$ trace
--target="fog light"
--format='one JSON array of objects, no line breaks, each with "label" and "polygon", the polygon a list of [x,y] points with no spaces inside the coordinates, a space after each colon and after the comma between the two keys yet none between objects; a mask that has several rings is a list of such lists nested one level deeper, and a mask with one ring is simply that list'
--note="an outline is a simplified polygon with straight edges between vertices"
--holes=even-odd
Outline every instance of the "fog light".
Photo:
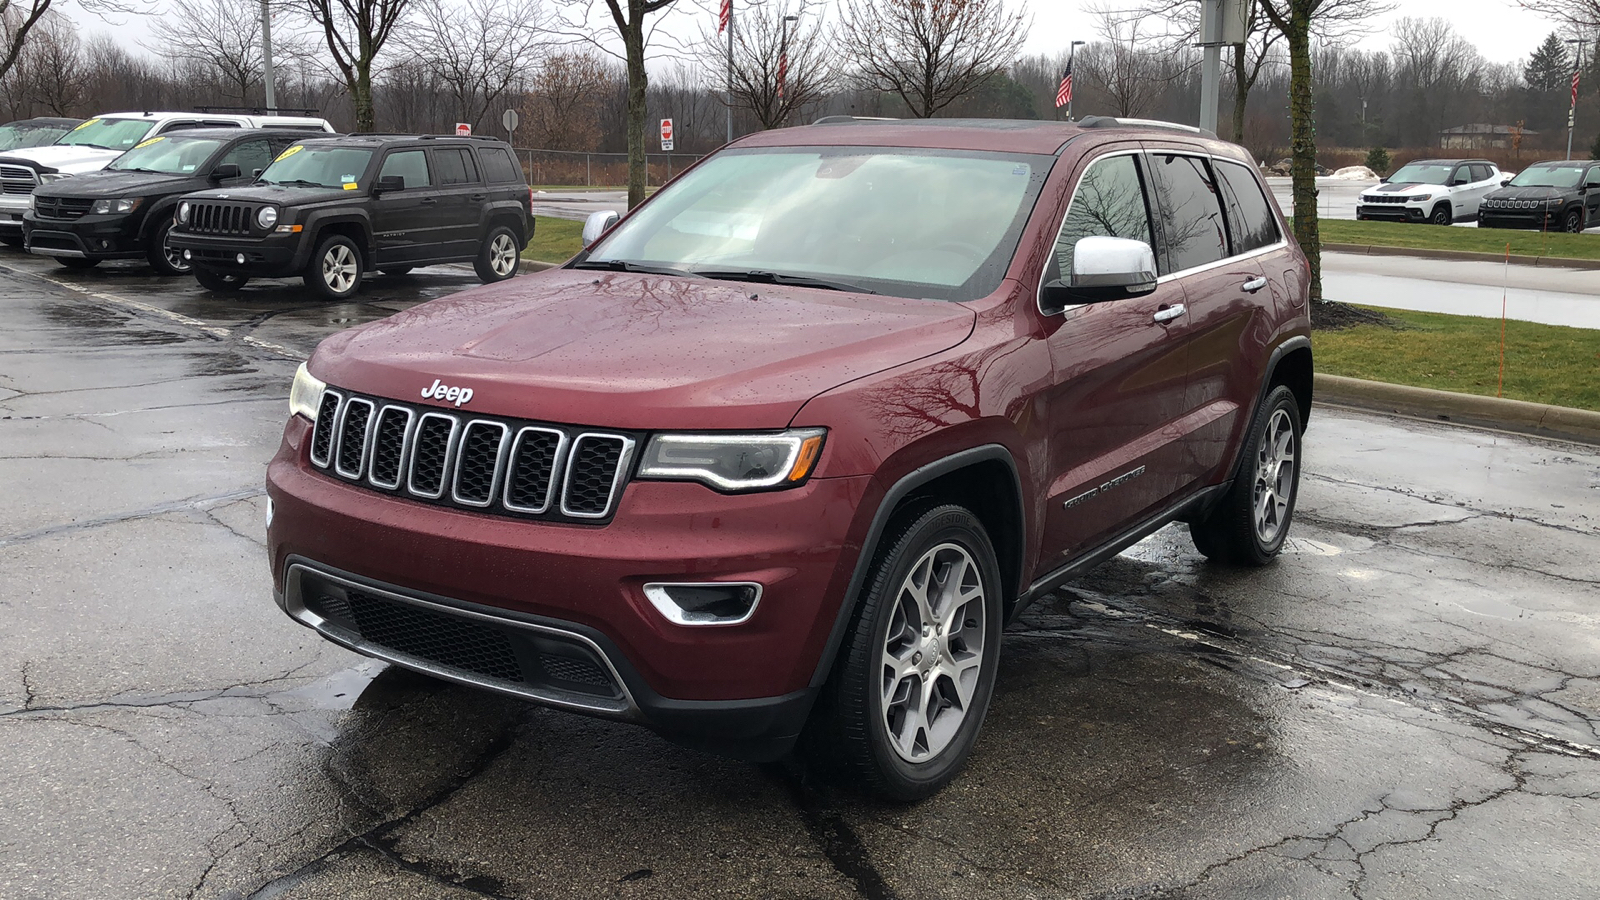
[{"label": "fog light", "polygon": [[184,250],[182,254],[184,260],[188,261],[192,259],[192,254],[190,250]]},{"label": "fog light", "polygon": [[241,265],[246,264],[246,258],[245,254],[241,253],[236,255],[236,262]]},{"label": "fog light", "polygon": [[651,583],[644,586],[645,595],[660,613],[670,621],[680,625],[734,625],[747,621],[753,614],[762,594],[762,585],[751,582],[713,582],[709,583]]}]

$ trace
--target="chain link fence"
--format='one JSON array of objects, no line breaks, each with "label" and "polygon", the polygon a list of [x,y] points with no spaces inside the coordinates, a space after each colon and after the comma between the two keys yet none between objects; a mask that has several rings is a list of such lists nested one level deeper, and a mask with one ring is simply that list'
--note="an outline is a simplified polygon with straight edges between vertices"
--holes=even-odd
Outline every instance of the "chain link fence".
[{"label": "chain link fence", "polygon": [[[526,148],[515,148],[515,152],[524,166],[529,185],[550,186],[621,187],[627,184],[627,154]],[[648,153],[646,186],[659,186],[701,158],[704,154],[674,153]]]}]

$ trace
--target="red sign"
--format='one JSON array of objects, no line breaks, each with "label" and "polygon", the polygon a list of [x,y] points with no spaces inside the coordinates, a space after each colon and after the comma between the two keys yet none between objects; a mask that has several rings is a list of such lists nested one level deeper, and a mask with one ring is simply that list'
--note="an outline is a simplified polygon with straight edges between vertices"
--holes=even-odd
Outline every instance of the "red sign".
[{"label": "red sign", "polygon": [[472,132],[472,126],[468,123],[456,123],[455,128],[455,132],[457,136],[470,136]]},{"label": "red sign", "polygon": [[660,130],[660,136],[662,141],[673,141],[673,124],[672,119],[661,119]]}]

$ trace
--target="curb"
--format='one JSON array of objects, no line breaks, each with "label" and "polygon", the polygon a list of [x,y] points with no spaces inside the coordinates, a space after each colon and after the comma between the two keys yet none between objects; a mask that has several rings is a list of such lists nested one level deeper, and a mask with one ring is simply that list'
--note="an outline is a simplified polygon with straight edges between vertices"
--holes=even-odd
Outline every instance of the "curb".
[{"label": "curb", "polygon": [[1506,399],[1384,383],[1316,372],[1314,376],[1314,395],[1317,402],[1398,414],[1406,416],[1596,444],[1600,444],[1600,412]]},{"label": "curb", "polygon": [[[1347,244],[1341,243],[1323,243],[1320,248],[1325,251],[1365,255],[1418,257],[1418,258],[1505,263],[1506,257],[1502,254],[1477,252],[1415,248],[1404,248],[1380,245]],[[1600,270],[1600,260],[1589,260],[1542,256],[1538,257],[1511,255],[1510,264],[1554,268],[1562,268],[1588,270]]]}]

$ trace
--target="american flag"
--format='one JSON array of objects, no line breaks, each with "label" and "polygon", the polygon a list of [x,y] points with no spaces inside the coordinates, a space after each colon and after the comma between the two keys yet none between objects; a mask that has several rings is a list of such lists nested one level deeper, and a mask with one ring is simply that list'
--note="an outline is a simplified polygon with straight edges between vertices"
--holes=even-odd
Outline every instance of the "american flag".
[{"label": "american flag", "polygon": [[787,54],[785,49],[780,55],[777,72],[777,96],[779,100],[784,99],[786,86],[787,64]]},{"label": "american flag", "polygon": [[732,0],[722,0],[719,13],[719,23],[718,32],[719,34],[728,27],[732,13]]},{"label": "american flag", "polygon": [[1578,96],[1580,72],[1575,70],[1571,84],[1571,104],[1574,109]]},{"label": "american flag", "polygon": [[1064,74],[1057,93],[1055,105],[1058,109],[1069,104],[1072,98],[1072,81],[1071,64],[1069,62]]}]

